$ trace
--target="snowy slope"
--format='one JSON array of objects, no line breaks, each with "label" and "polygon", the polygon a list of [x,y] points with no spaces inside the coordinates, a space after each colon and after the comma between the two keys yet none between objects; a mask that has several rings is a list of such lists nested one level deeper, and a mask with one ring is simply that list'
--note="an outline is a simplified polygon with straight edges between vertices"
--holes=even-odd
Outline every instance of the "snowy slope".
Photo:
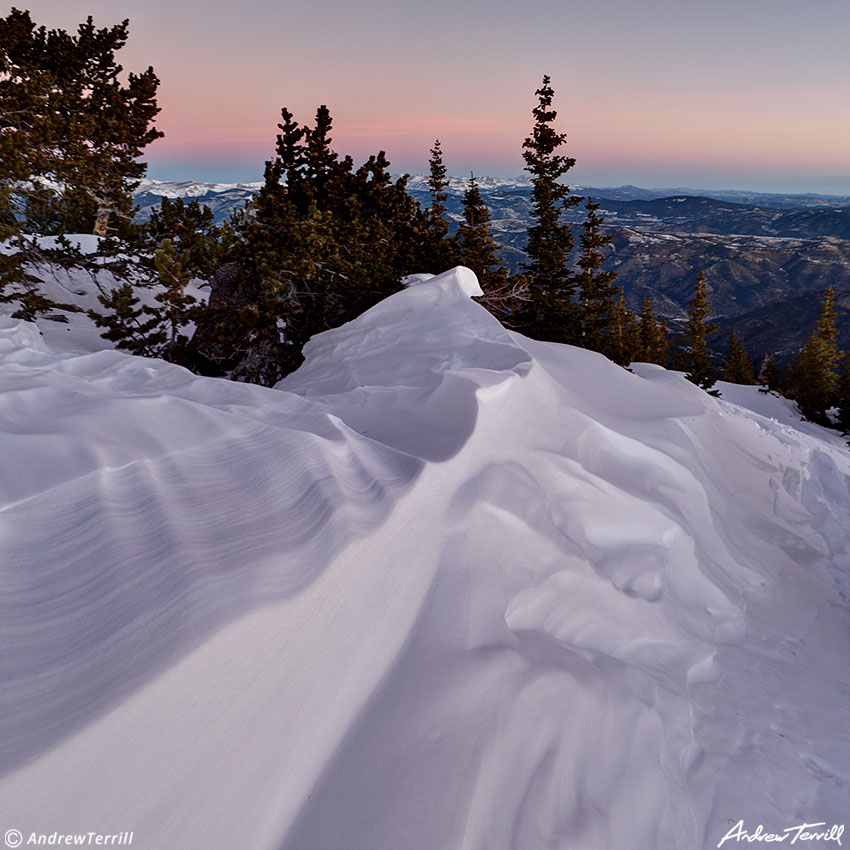
[{"label": "snowy slope", "polygon": [[850,790],[848,601],[850,597],[850,455],[841,440],[782,421],[753,390],[747,408],[709,397],[673,373],[643,365],[632,374],[587,351],[532,341],[506,331],[468,296],[478,291],[473,274],[461,268],[393,295],[354,322],[312,340],[305,365],[274,390],[193,376],[178,367],[107,351],[69,353],[25,323],[0,318],[0,499],[0,811],[5,825],[29,833],[134,832],[134,848],[250,848],[254,850],[601,850],[715,847],[737,821],[778,831],[805,822],[842,823]]}]

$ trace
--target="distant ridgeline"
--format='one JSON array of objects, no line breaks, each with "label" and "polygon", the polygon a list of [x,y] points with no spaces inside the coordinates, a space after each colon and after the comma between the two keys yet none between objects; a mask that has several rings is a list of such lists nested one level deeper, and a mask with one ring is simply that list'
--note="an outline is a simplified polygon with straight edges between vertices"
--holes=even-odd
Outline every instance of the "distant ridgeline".
[{"label": "distant ridgeline", "polygon": [[[576,192],[600,202],[606,230],[613,238],[607,252],[630,308],[638,311],[643,298],[651,298],[656,314],[674,322],[685,319],[696,268],[705,270],[713,311],[722,325],[712,344],[724,351],[734,316],[743,319],[739,326],[755,360],[773,350],[778,336],[783,339],[776,357],[782,365],[799,350],[817,320],[820,298],[799,297],[808,292],[821,293],[831,284],[836,291],[850,291],[850,196],[764,194],[730,191],[705,192],[691,189],[650,190],[629,186],[614,188],[575,187]],[[501,247],[500,256],[510,272],[516,272],[526,257],[524,250],[530,218],[531,185],[527,176],[510,179],[476,177],[479,191],[491,213],[490,230]],[[263,183],[213,184],[143,180],[135,196],[140,219],[147,219],[164,196],[198,201],[210,209],[216,223],[221,223],[248,201]],[[463,219],[463,196],[469,180],[452,176],[446,189],[446,209],[453,231]],[[426,176],[412,176],[408,184],[408,192],[425,207],[431,202]],[[843,348],[850,349],[850,319],[838,297],[840,341]],[[583,216],[582,207],[572,207],[565,217],[578,226]]]}]

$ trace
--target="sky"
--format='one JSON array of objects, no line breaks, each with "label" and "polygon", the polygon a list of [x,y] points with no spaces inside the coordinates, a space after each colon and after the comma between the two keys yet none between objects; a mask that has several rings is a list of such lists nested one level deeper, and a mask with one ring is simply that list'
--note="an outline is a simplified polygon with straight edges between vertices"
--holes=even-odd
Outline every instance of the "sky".
[{"label": "sky", "polygon": [[264,161],[272,156],[281,106],[287,106],[302,124],[311,122],[318,104],[327,104],[334,119],[334,148],[358,161],[385,149],[395,172],[424,173],[434,139],[439,138],[451,174],[514,176],[523,172],[522,143],[531,128],[535,94],[545,73],[552,78],[558,129],[569,136],[565,152],[578,160],[568,180],[581,185],[752,189],[762,191],[850,194],[850,1],[840,0],[644,0],[432,0],[414,3],[403,0],[258,0],[195,2],[174,0],[20,0],[37,23],[70,30],[91,14],[99,27],[130,18],[130,40],[118,57],[127,70],[142,71],[151,64],[160,78],[158,127],[167,134],[147,150],[148,177],[226,182],[261,180]]}]

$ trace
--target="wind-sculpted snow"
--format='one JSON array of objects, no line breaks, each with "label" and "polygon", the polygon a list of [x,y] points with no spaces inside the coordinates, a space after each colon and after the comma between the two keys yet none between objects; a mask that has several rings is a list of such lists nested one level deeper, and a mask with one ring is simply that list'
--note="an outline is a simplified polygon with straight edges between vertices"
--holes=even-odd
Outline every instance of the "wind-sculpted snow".
[{"label": "wind-sculpted snow", "polygon": [[[49,745],[185,649],[242,612],[299,591],[347,544],[382,525],[399,491],[411,485],[422,463],[365,440],[299,397],[225,382],[197,380],[181,369],[109,352],[60,359],[39,348],[12,350],[4,367],[0,422],[4,448],[0,495],[0,561],[3,565],[0,672],[0,763],[5,768]],[[29,327],[6,323],[4,349],[16,338],[32,342]]]},{"label": "wind-sculpted snow", "polygon": [[273,391],[194,377],[175,367],[109,352],[66,356],[51,350],[25,324],[3,324],[0,410],[3,456],[0,743],[7,774],[0,782],[0,808],[22,832],[132,831],[138,848],[257,848],[261,850],[485,850],[714,848],[738,821],[776,833],[804,822],[842,824],[850,789],[848,613],[838,589],[850,588],[850,457],[840,441],[775,419],[776,399],[745,396],[757,412],[709,397],[673,373],[641,364],[632,375],[593,353],[529,340],[505,330],[469,297],[479,291],[472,273],[461,269],[411,286],[350,323],[311,341],[304,366]]},{"label": "wind-sculpted snow", "polygon": [[[461,267],[451,274],[409,287],[405,293],[381,303],[354,322],[323,334],[305,346],[306,364],[278,386],[312,399],[320,397],[330,410],[357,431],[394,448],[431,462],[449,459],[467,443],[476,428],[479,406],[479,389],[525,375],[532,364],[529,356],[496,321],[482,321],[481,308],[466,297],[482,293],[473,272]],[[418,321],[429,315],[440,321]]]}]

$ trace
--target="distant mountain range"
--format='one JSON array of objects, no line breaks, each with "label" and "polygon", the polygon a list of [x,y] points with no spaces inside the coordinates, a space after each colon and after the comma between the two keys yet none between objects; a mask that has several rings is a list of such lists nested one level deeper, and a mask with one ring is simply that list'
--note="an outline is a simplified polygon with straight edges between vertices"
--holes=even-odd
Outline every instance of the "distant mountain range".
[{"label": "distant mountain range", "polygon": [[[792,195],[688,189],[644,189],[630,185],[613,188],[573,187],[576,194],[599,201],[612,242],[608,254],[632,309],[638,309],[644,296],[651,299],[656,313],[675,325],[684,319],[698,271],[706,272],[714,314],[725,330],[714,338],[723,344],[733,323],[758,357],[775,351],[783,361],[794,355],[815,325],[822,293],[830,284],[837,290],[850,292],[850,196]],[[482,176],[475,179],[491,212],[493,236],[503,245],[502,258],[511,271],[518,270],[523,260],[531,200],[531,185],[528,177],[496,178]],[[194,199],[210,207],[217,221],[223,221],[259,190],[263,183],[215,184],[143,180],[135,197],[143,219],[164,197]],[[455,227],[462,218],[462,200],[468,179],[453,176],[447,188],[447,213]],[[409,193],[426,206],[431,202],[425,175],[409,177]],[[841,309],[840,321],[850,349],[850,310]],[[572,209],[567,219],[577,227],[585,216],[581,205]]]},{"label": "distant mountain range", "polygon": [[[686,209],[677,209],[671,205],[702,199],[724,202],[735,207],[766,210],[825,210],[829,208],[846,211],[850,208],[850,196],[801,195],[756,193],[736,190],[710,190],[683,188],[649,189],[628,185],[617,187],[572,187],[576,194],[610,202],[645,202],[663,201],[662,206],[634,207],[630,214],[643,213],[650,217],[664,216],[664,209],[672,210],[680,217],[686,212],[691,213],[697,208],[692,204]],[[209,206],[220,221],[227,217],[227,210],[243,204],[263,186],[262,181],[243,183],[204,183],[193,181],[165,181],[146,179],[141,181],[136,193],[136,201],[141,206],[140,217],[146,218],[151,208],[159,204],[161,197],[195,199]],[[501,178],[481,176],[475,178],[482,194],[493,207],[493,214],[506,212],[505,206],[515,204],[514,211],[523,218],[527,217],[531,183],[529,177]],[[430,198],[426,175],[409,176],[408,185],[410,193],[426,205]],[[457,204],[454,212],[461,212],[460,202],[469,183],[466,177],[451,176],[446,192]],[[629,215],[629,208],[612,203],[609,211],[611,215]],[[703,214],[710,210],[716,214],[717,208],[709,205],[703,208]]]},{"label": "distant mountain range", "polygon": [[135,194],[135,202],[139,207],[138,218],[145,220],[149,217],[153,209],[159,206],[163,197],[171,199],[197,200],[211,209],[216,223],[220,223],[227,219],[234,211],[243,206],[262,186],[263,182],[245,183],[202,183],[191,181],[165,181],[145,179],[140,182]]}]

